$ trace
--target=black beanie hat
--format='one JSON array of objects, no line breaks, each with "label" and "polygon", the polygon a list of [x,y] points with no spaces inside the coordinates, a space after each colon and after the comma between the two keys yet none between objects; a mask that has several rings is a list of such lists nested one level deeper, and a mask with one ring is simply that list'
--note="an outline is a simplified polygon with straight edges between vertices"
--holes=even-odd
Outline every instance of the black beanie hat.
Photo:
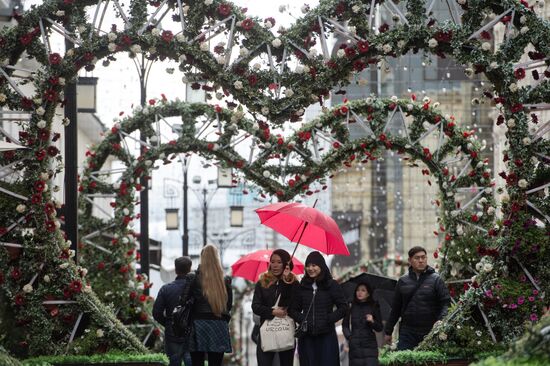
[{"label": "black beanie hat", "polygon": [[278,255],[281,259],[284,265],[289,265],[290,270],[294,269],[293,268],[293,263],[292,263],[290,254],[285,250],[283,249],[277,249],[273,251],[270,257],[270,262],[273,255]]}]

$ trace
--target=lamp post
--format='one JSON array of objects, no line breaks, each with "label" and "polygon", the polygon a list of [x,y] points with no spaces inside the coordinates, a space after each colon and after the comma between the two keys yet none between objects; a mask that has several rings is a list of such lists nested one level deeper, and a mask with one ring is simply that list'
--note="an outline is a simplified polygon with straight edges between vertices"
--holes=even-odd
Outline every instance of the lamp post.
[{"label": "lamp post", "polygon": [[[206,185],[201,188],[196,188],[192,190],[196,195],[198,199],[201,203],[201,208],[203,215],[203,247],[207,245],[207,233],[208,211],[208,207],[210,202],[218,188],[217,184],[214,188],[208,188],[208,185],[215,184],[216,180],[208,180]],[[193,183],[199,186],[202,180],[201,176],[193,176]]]}]

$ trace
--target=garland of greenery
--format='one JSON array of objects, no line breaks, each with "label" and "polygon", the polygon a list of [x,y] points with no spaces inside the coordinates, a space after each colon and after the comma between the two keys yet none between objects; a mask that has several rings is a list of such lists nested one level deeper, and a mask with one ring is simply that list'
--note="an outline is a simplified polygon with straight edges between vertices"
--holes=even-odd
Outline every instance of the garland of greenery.
[{"label": "garland of greenery", "polygon": [[[228,73],[213,55],[202,50],[200,42],[186,42],[201,33],[206,20],[218,21],[228,8],[239,24],[234,38],[241,46],[251,50],[263,43],[273,45],[273,55],[287,61],[277,49],[283,50],[274,36],[259,24],[271,23],[248,17],[234,5],[220,1],[190,2],[185,33],[178,37],[152,27],[143,33],[139,32],[147,17],[147,1],[131,1],[127,29],[98,36],[86,22],[85,8],[96,1],[57,1],[49,0],[20,17],[18,26],[0,31],[0,56],[14,64],[24,51],[46,67],[33,75],[36,94],[28,98],[15,93],[7,83],[0,84],[0,106],[31,113],[30,123],[22,125],[21,141],[30,149],[2,155],[2,162],[11,163],[23,158],[25,162],[15,166],[26,174],[18,191],[31,199],[24,205],[6,204],[10,223],[22,218],[18,226],[34,230],[21,234],[3,226],[1,234],[2,240],[23,244],[24,249],[21,257],[11,258],[4,250],[1,254],[1,267],[11,276],[2,275],[2,288],[15,305],[19,323],[28,329],[32,326],[34,334],[27,333],[19,345],[26,353],[63,352],[65,347],[55,334],[66,334],[70,326],[38,316],[45,296],[64,296],[79,302],[80,309],[92,316],[96,328],[107,327],[108,338],[114,340],[117,347],[141,349],[141,345],[118,323],[93,295],[80,293],[86,271],[71,264],[66,242],[59,231],[49,182],[61,169],[61,159],[53,143],[59,138],[51,130],[53,117],[65,83],[74,78],[80,68],[93,69],[95,61],[122,52],[135,53],[145,49],[152,60],[168,58],[181,61],[184,72],[196,67],[205,75],[216,75],[216,80],[208,88],[213,91],[225,89],[258,117],[261,113],[272,121],[297,120],[314,96],[322,101],[330,86],[347,84],[349,73],[372,60],[376,63],[383,58],[396,57],[412,49],[422,49],[438,55],[448,55],[486,75],[495,88],[487,93],[502,108],[499,120],[506,121],[508,145],[504,158],[511,162],[505,175],[510,199],[503,205],[505,220],[490,235],[500,235],[495,243],[482,248],[480,265],[498,269],[478,278],[480,287],[472,286],[464,296],[474,298],[500,284],[494,281],[501,275],[513,282],[518,274],[529,273],[540,279],[547,278],[539,259],[520,264],[508,259],[523,249],[533,251],[537,245],[545,247],[547,242],[545,230],[532,224],[531,202],[548,217],[548,205],[545,194],[538,197],[525,193],[532,188],[537,188],[540,177],[548,177],[547,162],[534,156],[548,156],[550,148],[547,140],[530,141],[528,125],[532,119],[524,105],[547,102],[550,98],[548,82],[544,81],[537,86],[517,87],[517,82],[524,77],[525,70],[513,68],[528,44],[533,44],[532,59],[543,59],[550,51],[550,46],[544,41],[550,29],[549,23],[538,18],[533,10],[520,1],[467,0],[460,4],[466,11],[461,25],[426,21],[424,0],[412,0],[407,3],[406,21],[384,32],[373,34],[365,21],[371,2],[354,0],[350,2],[324,1],[278,39],[289,48],[318,41],[321,30],[314,22],[320,16],[350,23],[364,43],[348,46],[328,60],[298,51],[301,70],[279,72],[272,70],[255,72],[247,63],[265,50],[261,47],[252,51]],[[40,40],[39,21],[47,17],[69,28],[76,28],[83,45],[64,55],[49,54]],[[469,38],[483,23],[485,16],[491,13],[500,14],[509,8],[513,9],[515,17],[510,25],[521,37],[509,37],[495,53],[491,52],[481,37]],[[55,277],[59,288],[40,280],[37,291],[30,285],[34,273],[48,273]],[[518,335],[517,321],[508,322],[514,331],[499,335],[499,340]],[[270,87],[275,78],[275,89],[284,90],[285,97],[275,99]],[[451,222],[442,222],[444,229],[458,234],[458,227]],[[76,347],[72,352],[87,352],[98,339],[93,339],[85,348]],[[74,317],[77,306],[63,305],[66,310]],[[509,303],[510,294],[496,300],[498,304]],[[285,198],[286,188],[275,192],[279,198]],[[448,260],[453,252],[445,249],[443,259]],[[535,306],[533,318],[540,316],[540,306]],[[442,207],[451,210],[450,201],[446,199]],[[339,150],[343,156],[353,151]],[[394,146],[404,144],[396,138]],[[440,186],[446,180],[438,176]],[[312,180],[321,174],[310,174]]]}]

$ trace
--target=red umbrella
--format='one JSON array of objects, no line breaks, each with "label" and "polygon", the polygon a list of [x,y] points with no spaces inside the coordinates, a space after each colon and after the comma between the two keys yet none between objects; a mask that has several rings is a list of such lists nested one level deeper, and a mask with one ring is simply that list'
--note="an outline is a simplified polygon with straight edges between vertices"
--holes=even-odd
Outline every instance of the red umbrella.
[{"label": "red umbrella", "polygon": [[[241,277],[251,281],[256,282],[261,274],[267,271],[269,264],[272,250],[258,250],[242,257],[231,266],[233,277]],[[292,272],[296,274],[300,274],[304,273],[304,264],[297,260],[296,258],[291,258],[294,266]]]},{"label": "red umbrella", "polygon": [[331,217],[312,207],[299,203],[290,203],[282,202],[269,205],[256,210],[262,224],[268,226],[297,244],[302,244],[328,254],[338,254],[347,256],[350,254],[337,224]]}]

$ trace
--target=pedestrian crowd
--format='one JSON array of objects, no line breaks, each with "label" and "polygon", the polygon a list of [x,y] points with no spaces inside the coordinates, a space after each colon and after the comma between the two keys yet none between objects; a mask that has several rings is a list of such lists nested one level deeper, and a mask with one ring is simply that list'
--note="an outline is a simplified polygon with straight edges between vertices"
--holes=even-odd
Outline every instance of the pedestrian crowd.
[{"label": "pedestrian crowd", "polygon": [[[375,290],[369,282],[359,282],[355,289],[352,301],[348,302],[342,287],[332,276],[324,258],[319,251],[310,252],[305,262],[305,272],[301,280],[292,272],[293,266],[291,255],[283,249],[276,249],[271,254],[267,271],[260,276],[255,286],[251,310],[259,320],[254,333],[257,345],[256,355],[258,366],[293,366],[296,349],[300,366],[340,366],[340,351],[335,324],[342,320],[342,331],[349,348],[349,366],[378,366],[378,344],[375,332],[384,332],[384,343],[391,344],[395,326],[399,323],[397,350],[414,349],[438,322],[445,318],[451,297],[443,280],[427,262],[427,251],[419,245],[410,249],[408,255],[409,271],[397,281],[389,318],[383,322],[379,305],[372,296]],[[175,259],[176,280],[161,287],[154,305],[153,317],[165,327],[165,351],[172,366],[202,366],[207,359],[209,366],[223,365],[223,354],[232,352],[229,330],[230,313],[232,306],[231,277],[224,277],[217,247],[209,244],[202,249],[199,267],[191,273],[191,261],[187,256]],[[186,336],[180,337],[175,334],[171,315],[175,308],[184,301],[181,296],[188,285],[187,296],[193,297],[190,313],[192,331]]]}]

